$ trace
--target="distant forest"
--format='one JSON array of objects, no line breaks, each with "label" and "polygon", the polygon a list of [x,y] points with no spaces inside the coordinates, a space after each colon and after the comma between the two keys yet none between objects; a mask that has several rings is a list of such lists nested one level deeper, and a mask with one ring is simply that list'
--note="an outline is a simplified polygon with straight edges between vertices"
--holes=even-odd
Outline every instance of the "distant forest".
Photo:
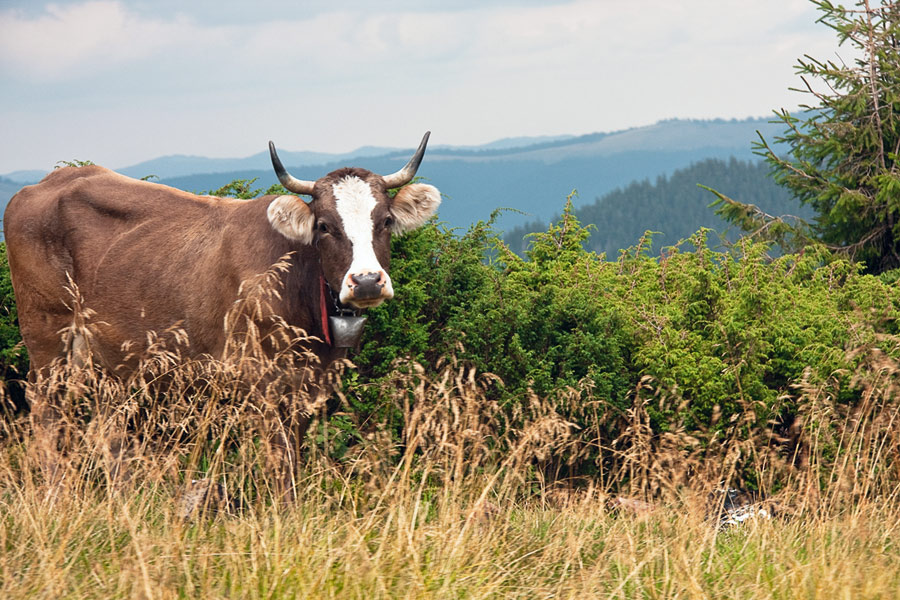
[{"label": "distant forest", "polygon": [[[702,227],[710,228],[732,240],[739,236],[709,206],[716,198],[697,184],[703,184],[739,201],[754,204],[771,215],[793,214],[810,220],[814,213],[791,196],[790,192],[775,183],[769,176],[769,165],[762,161],[731,160],[707,159],[675,171],[669,176],[662,175],[653,182],[646,180],[635,182],[604,195],[591,204],[576,208],[575,213],[582,225],[594,225],[591,236],[585,243],[586,249],[599,253],[605,252],[610,259],[615,259],[620,249],[634,246],[646,230],[660,233],[653,236],[653,252],[688,237]],[[520,255],[528,246],[527,233],[547,231],[547,223],[537,220],[510,230],[505,236],[506,243]]]}]

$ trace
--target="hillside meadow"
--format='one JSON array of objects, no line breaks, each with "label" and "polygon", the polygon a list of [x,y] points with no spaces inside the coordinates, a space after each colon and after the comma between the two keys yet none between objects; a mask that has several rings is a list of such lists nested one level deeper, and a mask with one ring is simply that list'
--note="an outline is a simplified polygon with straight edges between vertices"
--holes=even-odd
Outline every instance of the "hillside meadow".
[{"label": "hillside meadow", "polygon": [[[117,381],[92,365],[58,364],[47,384],[66,390],[57,407],[63,416],[65,460],[59,482],[50,484],[39,466],[26,410],[11,404],[3,423],[0,469],[0,590],[3,598],[340,597],[880,598],[900,596],[900,486],[898,293],[895,273],[873,276],[817,247],[772,259],[767,246],[746,240],[721,248],[704,231],[651,255],[649,233],[615,257],[583,250],[587,235],[569,205],[559,220],[534,237],[524,259],[509,250],[485,222],[461,234],[432,225],[394,241],[392,269],[397,298],[370,312],[365,340],[341,371],[340,404],[332,416],[297,389],[286,398],[275,386],[250,390],[242,382],[309,367],[290,352],[267,352],[252,334],[232,339],[222,360],[183,361],[178,333],[153,339],[134,378]],[[287,503],[276,495],[266,414],[283,402],[317,417],[293,480],[297,498]],[[772,514],[729,527],[719,524],[727,487],[740,488]],[[21,348],[15,348],[14,310],[5,273],[3,339],[8,381],[23,374]],[[277,277],[263,277],[248,289],[232,318],[247,318],[277,286]],[[286,348],[305,333],[287,328],[265,345]],[[89,337],[94,324],[86,306],[77,332]]]}]

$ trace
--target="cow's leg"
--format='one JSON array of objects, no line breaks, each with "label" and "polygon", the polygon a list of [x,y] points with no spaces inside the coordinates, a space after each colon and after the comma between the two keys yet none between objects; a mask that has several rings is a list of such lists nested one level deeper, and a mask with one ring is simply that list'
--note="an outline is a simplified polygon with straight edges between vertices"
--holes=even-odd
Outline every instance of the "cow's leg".
[{"label": "cow's leg", "polygon": [[26,392],[26,398],[31,408],[30,415],[32,427],[34,448],[44,482],[52,489],[58,488],[63,481],[65,473],[62,467],[62,456],[60,450],[60,443],[62,436],[62,421],[58,405],[42,372],[32,364],[29,374],[29,380]]},{"label": "cow's leg", "polygon": [[[130,452],[130,447],[123,416],[116,414],[116,406],[103,402],[106,393],[96,389],[102,403],[95,407],[93,418],[102,420],[98,425],[99,439],[95,440],[95,447],[102,450],[105,463],[105,473],[112,489],[119,489],[131,479],[131,473],[127,463]],[[67,358],[69,364],[77,377],[82,377],[93,368],[93,355],[83,332],[74,331],[71,336]],[[79,399],[69,396],[67,406],[71,407]],[[69,394],[75,393],[67,389],[64,393]]]},{"label": "cow's leg", "polygon": [[106,454],[106,467],[109,483],[112,489],[121,490],[132,480],[133,471],[129,463],[134,455],[132,439],[128,435],[125,424],[113,422],[109,424],[109,430],[105,435],[104,441]]},{"label": "cow's leg", "polygon": [[[289,387],[293,393],[283,396],[277,403],[277,408],[271,405],[266,412],[268,419],[267,425],[269,446],[272,452],[269,458],[269,472],[275,475],[274,487],[279,498],[292,503],[296,497],[296,484],[299,464],[308,430],[315,414],[331,414],[339,407],[340,402],[334,390],[340,383],[339,373],[332,369],[306,365],[296,371],[294,379],[290,382]],[[326,363],[330,365],[334,360],[332,356]]]},{"label": "cow's leg", "polygon": [[[85,337],[79,334],[72,313],[64,303],[38,306],[35,310],[19,312],[20,329],[29,353],[30,365],[26,390],[26,399],[30,407],[30,418],[32,429],[32,447],[45,483],[53,489],[58,488],[66,478],[67,470],[61,446],[64,445],[66,393],[73,374],[67,370],[68,364],[82,366],[87,357],[88,349]],[[27,297],[32,290],[20,287],[16,289],[17,297]]]},{"label": "cow's leg", "polygon": [[269,434],[271,452],[269,470],[273,474],[275,493],[280,501],[291,503],[296,499],[296,479],[299,460],[300,442],[298,431],[305,432],[308,427],[309,418],[292,416],[285,411],[280,410],[270,419]]},{"label": "cow's leg", "polygon": [[279,498],[287,502],[293,502],[296,498],[296,489],[298,469],[303,451],[304,441],[312,421],[312,415],[308,406],[298,407],[290,407],[282,405],[279,409],[271,411],[268,428],[269,434],[269,444],[271,451],[269,470],[274,476],[274,487]]},{"label": "cow's leg", "polygon": [[[67,322],[68,330],[62,341],[55,339],[57,346],[53,348],[52,337],[44,340],[39,338],[32,345],[35,349],[32,355],[26,397],[31,408],[31,418],[34,451],[45,483],[56,490],[66,479],[71,469],[69,460],[64,457],[67,450],[67,422],[72,415],[72,408],[84,401],[79,396],[82,392],[84,382],[90,385],[92,380],[86,373],[94,368],[91,352],[85,334]],[[95,440],[96,446],[103,454],[111,481],[117,485],[124,476],[127,481],[127,470],[123,468],[124,456],[127,449],[127,441],[123,435],[123,428],[114,426],[112,422],[99,423],[100,437]],[[105,407],[97,405],[94,411],[94,419],[109,419],[113,417]],[[96,401],[102,401],[102,397],[96,397]]]}]

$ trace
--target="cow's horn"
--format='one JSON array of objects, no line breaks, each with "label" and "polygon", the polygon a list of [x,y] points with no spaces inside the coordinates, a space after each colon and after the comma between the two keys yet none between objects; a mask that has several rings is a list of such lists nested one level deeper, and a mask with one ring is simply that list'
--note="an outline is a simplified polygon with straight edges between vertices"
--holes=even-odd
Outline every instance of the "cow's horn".
[{"label": "cow's horn", "polygon": [[425,132],[425,134],[415,154],[402,169],[392,174],[383,177],[386,187],[390,189],[399,187],[408,183],[412,180],[415,175],[423,157],[431,131]]},{"label": "cow's horn", "polygon": [[274,170],[281,184],[288,190],[298,194],[311,195],[313,191],[314,184],[315,182],[297,179],[288,173],[284,167],[278,156],[273,142],[269,141],[270,156]]}]

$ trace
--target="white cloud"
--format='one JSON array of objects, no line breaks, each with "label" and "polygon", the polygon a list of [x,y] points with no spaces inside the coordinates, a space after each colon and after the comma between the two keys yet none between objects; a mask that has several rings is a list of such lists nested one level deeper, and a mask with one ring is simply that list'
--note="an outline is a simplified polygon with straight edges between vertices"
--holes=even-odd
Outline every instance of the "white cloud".
[{"label": "white cloud", "polygon": [[[317,76],[329,83],[335,78],[377,78],[380,74],[390,77],[395,68],[428,70],[432,65],[470,74],[548,69],[560,73],[572,72],[585,64],[596,64],[600,56],[610,56],[623,65],[654,57],[662,63],[672,54],[695,52],[694,58],[707,63],[706,51],[764,51],[776,14],[789,16],[803,8],[807,0],[758,0],[754,2],[699,0],[684,2],[621,2],[581,0],[553,6],[491,7],[425,12],[357,11],[332,11],[305,18],[277,18],[239,26],[210,25],[182,16],[148,18],[130,10],[121,2],[102,0],[62,6],[51,4],[35,19],[13,11],[0,12],[0,63],[9,73],[27,74],[40,81],[99,75],[152,58],[187,69],[200,63],[212,68],[192,74],[202,80],[219,80],[229,69],[267,76],[282,71],[286,82],[295,77],[296,85],[315,85]],[[761,44],[752,48],[747,31],[754,31]],[[586,72],[585,77],[603,75]]]},{"label": "white cloud", "polygon": [[44,13],[35,18],[30,18],[18,11],[12,10],[0,13],[0,64],[7,70],[30,79],[42,81],[70,79],[88,73],[98,73],[170,50],[174,44],[190,39],[196,44],[205,32],[183,19],[177,18],[170,20],[140,18],[130,12],[119,2],[101,0],[66,6],[48,4]]},{"label": "white cloud", "polygon": [[573,0],[546,6],[538,2],[466,3],[464,9],[415,9],[412,2],[354,3],[351,8],[277,11],[242,21],[202,17],[201,6],[216,10],[215,3],[165,1],[168,11],[139,12],[134,4],[106,0],[49,5],[38,11],[0,10],[0,77],[16,83],[0,99],[0,121],[9,138],[0,152],[0,173],[28,164],[27,152],[48,154],[51,162],[77,154],[118,166],[163,153],[196,153],[214,156],[251,154],[276,131],[286,149],[346,150],[362,144],[412,145],[426,127],[435,130],[434,143],[480,143],[501,137],[614,130],[671,117],[740,117],[765,114],[772,108],[795,105],[786,89],[797,82],[792,66],[803,53],[828,58],[836,43],[827,27],[810,25],[816,14],[806,0],[643,0]]}]

